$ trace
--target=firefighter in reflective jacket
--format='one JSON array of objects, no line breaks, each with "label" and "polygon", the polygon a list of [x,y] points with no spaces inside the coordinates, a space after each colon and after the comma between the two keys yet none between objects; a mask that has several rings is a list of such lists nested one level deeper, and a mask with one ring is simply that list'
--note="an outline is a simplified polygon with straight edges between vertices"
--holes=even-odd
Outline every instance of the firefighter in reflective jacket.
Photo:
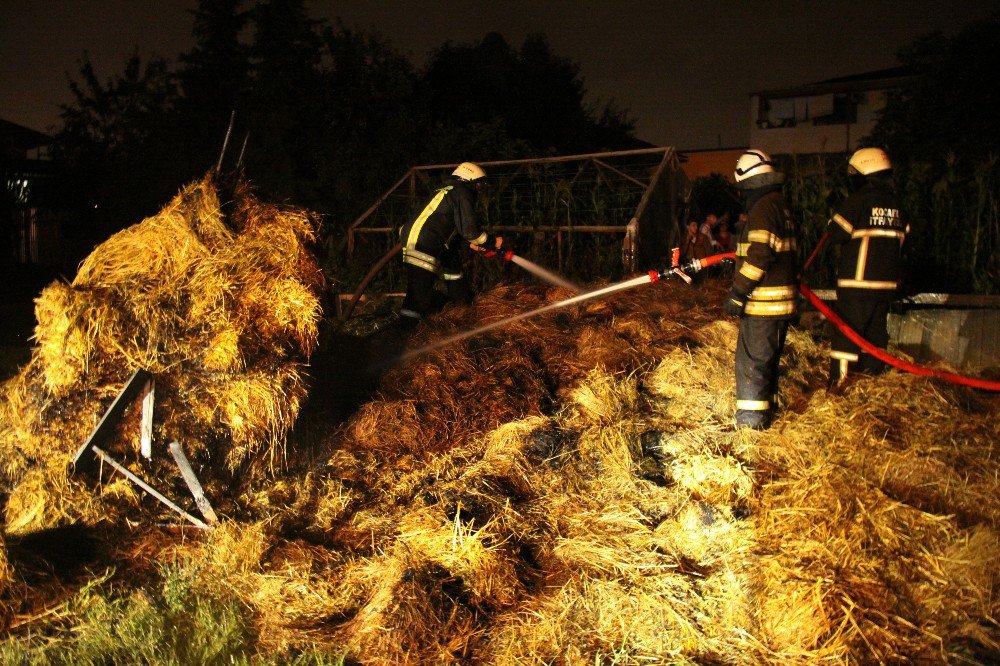
[{"label": "firefighter in reflective jacket", "polygon": [[[828,225],[829,241],[841,246],[837,282],[837,310],[846,323],[858,334],[873,345],[884,348],[888,345],[887,318],[890,302],[896,298],[902,275],[902,247],[910,229],[894,190],[891,164],[886,154],[879,148],[863,148],[853,154],[848,164],[853,192],[838,208]],[[850,372],[881,373],[886,367],[882,361],[863,352],[840,331],[835,328],[831,343],[830,384],[835,385],[844,380]]]},{"label": "firefighter in reflective jacket", "polygon": [[776,404],[779,363],[789,323],[797,315],[798,229],[781,191],[785,176],[776,171],[768,154],[751,148],[738,159],[735,171],[736,186],[743,192],[747,219],[739,233],[736,252],[736,271],[732,287],[724,305],[726,313],[740,318],[735,363],[736,387],[736,427],[741,428],[765,429],[770,426]]},{"label": "firefighter in reflective jacket", "polygon": [[475,208],[477,193],[485,179],[485,172],[476,164],[465,162],[457,167],[416,218],[404,226],[401,231],[402,254],[406,273],[407,290],[400,312],[402,326],[410,328],[439,307],[435,295],[434,286],[438,276],[444,279],[448,300],[462,302],[472,300],[468,280],[462,273],[463,260],[468,247],[480,252],[501,248],[502,238],[482,231],[478,223]]}]

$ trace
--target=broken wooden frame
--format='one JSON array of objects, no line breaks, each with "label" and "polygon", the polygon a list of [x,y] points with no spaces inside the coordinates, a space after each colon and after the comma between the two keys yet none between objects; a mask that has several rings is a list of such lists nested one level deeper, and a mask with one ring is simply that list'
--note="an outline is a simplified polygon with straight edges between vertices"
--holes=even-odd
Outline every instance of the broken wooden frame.
[{"label": "broken wooden frame", "polygon": [[[637,203],[627,223],[608,225],[583,224],[533,225],[501,225],[490,228],[499,233],[529,233],[555,236],[558,258],[557,270],[563,271],[563,238],[565,234],[623,234],[622,258],[625,270],[631,272],[650,267],[668,255],[670,249],[681,236],[681,202],[690,196],[690,184],[680,167],[676,151],[671,147],[653,148],[540,158],[480,162],[491,182],[499,182],[499,192],[524,170],[534,166],[564,164],[579,164],[570,186],[589,170],[593,170],[598,181],[615,182],[634,188]],[[413,167],[351,224],[347,233],[347,249],[349,258],[353,257],[359,241],[366,234],[390,235],[397,232],[407,219],[388,210],[390,201],[402,199],[408,212],[418,203],[418,185],[428,189],[458,164],[438,164]],[[653,158],[653,162],[635,162],[641,158]]]},{"label": "broken wooden frame", "polygon": [[98,478],[102,478],[102,467],[105,462],[140,488],[196,527],[210,529],[218,519],[179,443],[172,441],[169,450],[205,521],[199,519],[184,510],[111,456],[105,449],[127,409],[142,394],[142,413],[140,427],[140,453],[149,460],[152,454],[152,428],[155,386],[155,378],[147,371],[140,369],[134,372],[109,407],[98,424],[87,439],[77,450],[71,462],[70,472],[74,474],[85,474],[97,471]]}]

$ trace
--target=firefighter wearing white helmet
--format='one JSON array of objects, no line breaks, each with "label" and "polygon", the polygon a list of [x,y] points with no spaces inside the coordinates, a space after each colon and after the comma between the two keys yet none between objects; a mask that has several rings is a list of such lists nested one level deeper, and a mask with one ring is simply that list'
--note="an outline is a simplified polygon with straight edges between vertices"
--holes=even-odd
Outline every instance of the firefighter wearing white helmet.
[{"label": "firefighter wearing white helmet", "polygon": [[408,288],[400,312],[400,323],[409,329],[441,306],[434,288],[437,278],[443,278],[447,297],[449,301],[466,302],[472,300],[468,280],[463,272],[463,264],[469,248],[479,251],[499,249],[503,239],[483,231],[477,219],[476,200],[479,187],[485,182],[485,172],[478,164],[463,162],[457,166],[417,216],[401,229],[402,252]]},{"label": "firefighter wearing white helmet", "polygon": [[734,172],[735,185],[743,192],[746,221],[739,230],[736,253],[736,271],[732,287],[724,305],[726,313],[740,318],[735,362],[736,394],[736,424],[738,428],[765,429],[771,424],[776,406],[779,361],[785,342],[789,321],[796,316],[798,275],[798,229],[782,191],[785,176],[776,170],[770,156],[761,149],[749,149],[739,157]]},{"label": "firefighter wearing white helmet", "polygon": [[775,173],[772,160],[768,154],[760,150],[751,149],[744,152],[737,161],[733,176],[739,189],[753,189],[755,182],[760,180],[758,176]]},{"label": "firefighter wearing white helmet", "polygon": [[[848,325],[870,343],[885,349],[888,343],[887,317],[891,301],[896,298],[902,277],[902,250],[910,228],[894,188],[891,160],[880,148],[870,147],[857,150],[847,162],[853,192],[836,210],[828,225],[828,237],[832,246],[840,248],[837,285],[837,310]],[[887,369],[882,361],[865,353],[839,330],[835,330],[831,342],[830,384],[835,385],[854,372],[877,374]]]}]

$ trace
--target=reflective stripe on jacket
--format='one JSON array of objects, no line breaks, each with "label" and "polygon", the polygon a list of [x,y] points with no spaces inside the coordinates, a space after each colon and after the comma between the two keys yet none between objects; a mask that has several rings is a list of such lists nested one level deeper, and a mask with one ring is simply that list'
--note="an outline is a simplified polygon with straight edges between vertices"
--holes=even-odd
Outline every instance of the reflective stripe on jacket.
[{"label": "reflective stripe on jacket", "polygon": [[902,248],[910,229],[888,177],[870,177],[867,183],[842,203],[828,225],[830,243],[842,245],[838,269],[837,291],[843,295],[878,300],[890,300],[895,298],[902,276]]},{"label": "reflective stripe on jacket", "polygon": [[737,291],[749,295],[744,312],[748,316],[789,319],[795,315],[797,306],[798,244],[798,229],[778,185],[758,196],[750,195],[747,221],[738,236],[736,255],[736,272],[733,285]]},{"label": "reflective stripe on jacket", "polygon": [[437,191],[418,216],[404,226],[401,231],[403,261],[436,273],[441,271],[440,259],[446,248],[455,242],[481,244],[487,241],[488,235],[480,229],[475,212],[476,193],[473,185],[456,178],[451,178]]}]

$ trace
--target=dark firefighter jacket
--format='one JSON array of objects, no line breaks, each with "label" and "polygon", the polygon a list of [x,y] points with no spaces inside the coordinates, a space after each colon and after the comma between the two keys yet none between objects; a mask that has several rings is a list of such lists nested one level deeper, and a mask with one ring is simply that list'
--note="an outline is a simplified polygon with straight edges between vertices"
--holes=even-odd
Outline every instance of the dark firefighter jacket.
[{"label": "dark firefighter jacket", "polygon": [[778,184],[751,191],[747,201],[748,218],[740,232],[737,243],[736,273],[733,284],[733,289],[748,296],[744,313],[748,316],[787,319],[794,318],[797,302],[798,249],[797,228]]},{"label": "dark firefighter jacket", "polygon": [[843,245],[839,262],[837,286],[839,295],[875,300],[892,300],[896,295],[902,276],[902,247],[909,230],[909,225],[900,210],[898,199],[893,189],[890,177],[872,176],[864,185],[845,200],[828,224],[830,243]]},{"label": "dark firefighter jacket", "polygon": [[441,258],[446,248],[457,242],[483,245],[489,236],[479,228],[475,211],[476,190],[474,185],[456,178],[449,178],[436,193],[418,216],[401,229],[403,261],[436,273],[441,271]]}]

